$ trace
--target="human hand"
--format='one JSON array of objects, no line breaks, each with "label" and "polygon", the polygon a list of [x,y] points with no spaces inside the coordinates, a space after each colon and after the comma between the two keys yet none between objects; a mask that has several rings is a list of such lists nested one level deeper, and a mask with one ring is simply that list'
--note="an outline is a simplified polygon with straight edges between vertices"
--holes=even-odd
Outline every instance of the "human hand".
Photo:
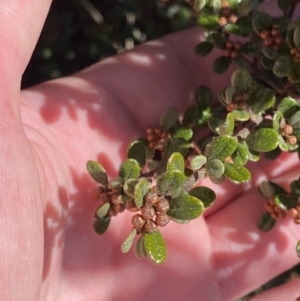
[{"label": "human hand", "polygon": [[[211,61],[215,53],[205,60],[194,57],[193,48],[201,39],[200,29],[192,29],[137,48],[133,51],[111,58],[75,75],[50,82],[19,92],[20,77],[28,62],[50,4],[49,0],[21,0],[6,4],[0,13],[1,50],[1,101],[0,114],[1,156],[2,160],[0,185],[2,193],[0,217],[1,225],[0,287],[2,300],[131,300],[161,300],[165,298],[172,300],[233,300],[247,293],[297,262],[294,247],[300,232],[292,222],[285,220],[268,233],[261,233],[256,227],[256,223],[263,210],[263,201],[256,191],[256,186],[267,176],[283,184],[298,177],[299,162],[294,155],[284,155],[275,161],[262,163],[251,167],[253,179],[248,185],[236,185],[214,186],[205,180],[205,185],[213,186],[218,196],[216,203],[201,218],[186,225],[171,224],[162,231],[168,247],[168,259],[159,267],[148,260],[137,260],[131,252],[123,256],[119,247],[130,230],[129,214],[125,213],[113,219],[107,233],[101,237],[95,234],[91,225],[94,211],[98,204],[92,201],[91,195],[95,185],[86,172],[85,164],[88,159],[97,159],[103,164],[110,176],[114,177],[130,142],[137,137],[143,136],[147,127],[157,125],[161,112],[172,106],[184,109],[191,100],[194,90],[200,84],[208,85],[216,92],[226,84],[230,72],[221,78],[211,72]],[[286,300],[294,300],[299,294],[299,281],[295,281],[255,300]]]}]

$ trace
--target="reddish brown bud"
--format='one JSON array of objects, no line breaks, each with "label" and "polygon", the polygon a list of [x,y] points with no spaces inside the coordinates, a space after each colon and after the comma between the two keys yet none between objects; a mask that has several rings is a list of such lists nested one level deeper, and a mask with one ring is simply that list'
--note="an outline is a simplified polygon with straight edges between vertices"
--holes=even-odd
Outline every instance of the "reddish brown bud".
[{"label": "reddish brown bud", "polygon": [[291,145],[296,145],[297,144],[297,140],[296,136],[292,135],[288,137],[287,138],[287,143]]},{"label": "reddish brown bud", "polygon": [[131,223],[136,229],[140,229],[144,226],[145,222],[145,221],[141,215],[140,214],[136,214],[132,216]]},{"label": "reddish brown bud", "polygon": [[264,40],[270,36],[270,31],[268,30],[264,30],[260,33],[260,37]]},{"label": "reddish brown bud", "polygon": [[149,220],[151,220],[155,215],[155,211],[153,207],[148,206],[144,206],[141,210],[141,215],[142,215],[144,219]]},{"label": "reddish brown bud", "polygon": [[226,57],[230,57],[231,53],[232,52],[228,49],[223,49],[222,52],[222,56]]},{"label": "reddish brown bud", "polygon": [[290,51],[291,54],[293,55],[298,51],[297,48],[291,48]]},{"label": "reddish brown bud", "polygon": [[167,214],[161,214],[163,215],[158,215],[157,214],[156,219],[155,221],[157,225],[162,227],[166,226],[169,222],[170,220],[169,216],[165,215]]},{"label": "reddish brown bud", "polygon": [[220,16],[228,18],[226,17],[229,17],[232,13],[232,11],[230,7],[222,7],[220,11]]},{"label": "reddish brown bud", "polygon": [[236,51],[232,51],[230,57],[233,59],[238,57],[239,53]]},{"label": "reddish brown bud", "polygon": [[273,39],[269,37],[265,39],[264,40],[264,45],[267,46],[271,46],[273,43]]},{"label": "reddish brown bud", "polygon": [[220,26],[224,26],[227,25],[227,19],[224,17],[220,17],[219,20],[219,24]]},{"label": "reddish brown bud", "polygon": [[135,200],[131,200],[127,201],[126,205],[126,209],[131,212],[135,212],[139,210],[138,209],[134,201]]},{"label": "reddish brown bud", "polygon": [[157,226],[155,222],[148,220],[147,220],[145,224],[145,231],[148,233],[152,233],[156,231],[157,230]]},{"label": "reddish brown bud", "polygon": [[237,14],[236,16],[233,12],[228,18],[227,21],[232,24],[236,23],[238,19]]},{"label": "reddish brown bud", "polygon": [[157,202],[155,208],[156,208],[156,212],[157,214],[162,213],[164,214],[165,213],[169,210],[170,206],[168,201],[164,198],[163,198]]},{"label": "reddish brown bud", "polygon": [[116,205],[119,204],[123,203],[122,202],[122,196],[119,194],[113,194],[111,197],[111,202]]},{"label": "reddish brown bud", "polygon": [[293,127],[291,125],[287,124],[281,129],[282,136],[283,135],[291,135],[293,132]]},{"label": "reddish brown bud", "polygon": [[235,42],[234,45],[234,49],[236,50],[240,50],[241,46],[241,43],[239,42]]}]

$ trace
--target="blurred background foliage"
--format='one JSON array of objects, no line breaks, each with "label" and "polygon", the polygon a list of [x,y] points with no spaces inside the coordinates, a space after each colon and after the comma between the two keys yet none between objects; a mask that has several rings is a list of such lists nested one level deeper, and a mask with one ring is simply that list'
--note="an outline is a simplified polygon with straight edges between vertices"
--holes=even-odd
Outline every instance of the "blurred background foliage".
[{"label": "blurred background foliage", "polygon": [[51,79],[71,74],[104,58],[134,47],[146,41],[158,38],[169,33],[190,27],[196,21],[189,4],[183,0],[171,0],[167,1],[159,0],[84,0],[65,1],[54,0],[33,56],[24,74],[22,84],[23,88]]},{"label": "blurred background foliage", "polygon": [[[124,51],[145,42],[179,30],[185,29],[196,24],[196,16],[192,11],[189,4],[184,0],[94,0],[78,0],[68,1],[54,0],[32,58],[23,76],[22,83],[22,89],[50,79],[68,75],[80,70],[104,58]],[[300,276],[300,264],[275,278],[248,295],[236,301],[247,301],[251,296],[296,278]]]}]

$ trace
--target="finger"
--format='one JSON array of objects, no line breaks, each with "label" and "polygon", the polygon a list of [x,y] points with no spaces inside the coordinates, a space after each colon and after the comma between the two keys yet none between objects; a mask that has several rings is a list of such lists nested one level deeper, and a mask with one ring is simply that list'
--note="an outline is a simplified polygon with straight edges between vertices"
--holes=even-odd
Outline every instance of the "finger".
[{"label": "finger", "polygon": [[269,301],[280,300],[299,301],[300,299],[300,278],[299,278],[292,281],[269,290],[258,295],[250,299],[249,301]]},{"label": "finger", "polygon": [[[296,244],[300,236],[300,231],[299,226],[295,225],[289,216],[284,220],[278,220],[273,229],[266,233],[261,231],[257,227],[257,223],[264,210],[263,205],[266,200],[261,197],[255,189],[251,189],[246,193],[238,198],[207,218],[208,228],[212,237],[213,254],[212,259],[216,268],[217,278],[220,284],[220,290],[224,300],[235,300],[265,283],[272,278],[295,265],[300,261],[295,251]],[[275,179],[277,183],[281,183],[285,184],[297,178],[299,173],[296,171],[286,176]]]},{"label": "finger", "polygon": [[[20,83],[22,74],[29,60],[36,43],[46,17],[51,1],[52,0],[18,0],[14,1],[6,1],[1,5],[0,14],[0,41],[1,45],[0,64],[1,73],[0,78],[0,91],[1,102],[5,101],[11,104],[16,102],[19,95]],[[14,103],[13,108],[15,113],[17,112],[16,105]]]}]

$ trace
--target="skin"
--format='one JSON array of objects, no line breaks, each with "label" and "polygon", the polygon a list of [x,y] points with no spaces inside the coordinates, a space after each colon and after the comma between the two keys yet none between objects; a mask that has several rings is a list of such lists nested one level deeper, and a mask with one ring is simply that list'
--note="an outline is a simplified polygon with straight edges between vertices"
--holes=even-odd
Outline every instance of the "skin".
[{"label": "skin", "polygon": [[[116,176],[119,164],[125,157],[127,145],[137,137],[142,137],[148,127],[157,125],[161,113],[172,105],[184,110],[192,100],[193,91],[200,84],[210,85],[216,92],[227,83],[231,72],[221,77],[212,74],[210,61],[219,54],[215,53],[204,59],[195,58],[193,46],[202,39],[200,29],[194,29],[164,38],[137,48],[133,51],[108,59],[72,76],[52,81],[20,92],[20,79],[33,51],[51,2],[47,0],[16,0],[2,2],[0,13],[0,136],[1,168],[0,187],[2,194],[0,206],[0,295],[2,300],[74,300],[163,300],[165,295],[172,300],[196,300],[231,301],[243,295],[299,262],[294,250],[300,231],[289,219],[283,220],[269,233],[261,233],[255,224],[263,211],[264,199],[257,194],[257,185],[267,177],[283,185],[298,177],[299,161],[294,155],[284,155],[275,161],[249,165],[253,175],[250,183],[238,186],[228,183],[223,186],[215,186],[206,181],[199,184],[211,187],[218,193],[217,201],[201,218],[186,225],[172,224],[161,230],[168,246],[168,257],[165,263],[158,266],[147,260],[137,260],[132,251],[124,256],[120,251],[120,245],[131,230],[129,213],[122,214],[113,220],[105,236],[97,237],[91,226],[93,214],[98,205],[90,197],[96,184],[87,174],[85,166],[87,159],[100,160],[111,177]],[[258,301],[275,299],[294,300],[299,294],[300,280],[296,280],[254,298]]]}]

